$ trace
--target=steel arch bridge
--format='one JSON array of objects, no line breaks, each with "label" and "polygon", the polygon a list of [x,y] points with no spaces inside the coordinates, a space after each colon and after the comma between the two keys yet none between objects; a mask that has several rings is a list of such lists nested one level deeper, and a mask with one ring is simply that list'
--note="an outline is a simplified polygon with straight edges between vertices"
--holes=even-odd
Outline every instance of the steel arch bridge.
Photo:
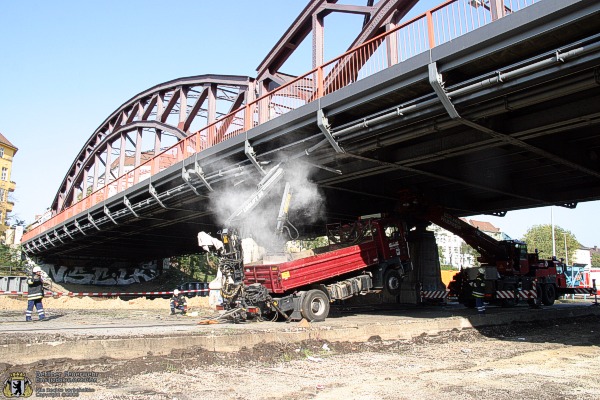
[{"label": "steel arch bridge", "polygon": [[[311,1],[258,68],[257,78],[222,76],[198,76],[166,82],[133,97],[110,115],[88,140],[63,181],[53,203],[53,217],[26,233],[25,250],[39,256],[101,254],[168,256],[194,250],[198,224],[211,224],[210,212],[202,202],[230,176],[256,174],[262,160],[274,160],[278,154],[307,157],[317,170],[312,178],[328,195],[328,212],[350,218],[362,211],[389,210],[401,188],[417,188],[462,216],[555,204],[573,206],[579,201],[600,199],[599,135],[593,133],[600,123],[598,108],[599,5],[590,0],[497,0],[487,1],[451,0],[408,21],[401,20],[417,1],[383,0],[353,7],[324,0]],[[363,27],[348,52],[326,63],[322,62],[324,17],[333,11],[365,14]],[[298,77],[279,71],[299,43],[312,31],[314,69]],[[227,168],[215,167],[227,158]],[[145,238],[133,241],[134,233]]]}]

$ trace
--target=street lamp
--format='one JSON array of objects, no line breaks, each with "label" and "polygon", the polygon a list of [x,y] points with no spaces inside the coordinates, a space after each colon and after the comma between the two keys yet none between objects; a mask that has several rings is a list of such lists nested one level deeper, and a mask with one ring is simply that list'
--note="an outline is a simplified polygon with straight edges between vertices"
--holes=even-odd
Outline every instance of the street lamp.
[{"label": "street lamp", "polygon": [[565,253],[565,265],[568,265],[568,256],[567,245],[566,234],[567,233],[563,232],[564,239]]},{"label": "street lamp", "polygon": [[[566,238],[566,234],[567,233],[563,232],[564,239],[565,253],[565,274],[566,272],[566,271],[568,263],[568,251]],[[573,287],[575,286],[574,277],[574,268],[572,265],[571,270],[571,282],[570,286]],[[573,299],[574,299],[574,294],[570,297]]]}]

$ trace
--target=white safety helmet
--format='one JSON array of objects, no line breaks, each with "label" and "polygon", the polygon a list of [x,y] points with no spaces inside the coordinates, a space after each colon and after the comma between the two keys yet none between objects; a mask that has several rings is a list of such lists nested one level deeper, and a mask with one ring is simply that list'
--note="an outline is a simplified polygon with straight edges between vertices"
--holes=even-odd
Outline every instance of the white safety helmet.
[{"label": "white safety helmet", "polygon": [[479,269],[478,267],[478,271],[480,274],[484,274],[485,273],[485,269],[484,267],[480,267]]},{"label": "white safety helmet", "polygon": [[173,292],[173,293],[175,296],[179,295],[180,291],[177,289],[176,288]]},{"label": "white safety helmet", "polygon": [[42,271],[41,267],[37,266],[34,266],[32,270],[33,273],[43,272]]}]

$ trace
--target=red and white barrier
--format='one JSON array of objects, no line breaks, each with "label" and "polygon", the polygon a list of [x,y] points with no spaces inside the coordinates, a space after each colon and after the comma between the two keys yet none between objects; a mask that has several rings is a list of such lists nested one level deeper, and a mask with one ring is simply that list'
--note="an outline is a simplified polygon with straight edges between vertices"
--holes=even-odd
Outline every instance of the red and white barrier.
[{"label": "red and white barrier", "polygon": [[[518,293],[518,297],[524,299],[537,299],[537,291],[534,289],[530,289],[526,290],[519,290]],[[497,291],[496,293],[496,297],[500,299],[514,299],[515,297],[515,291]]]},{"label": "red and white barrier", "polygon": [[595,293],[593,288],[585,288],[581,287],[583,288],[573,288],[574,294],[579,294],[592,295]]},{"label": "red and white barrier", "polygon": [[448,295],[448,291],[422,291],[421,294],[421,298],[424,299],[445,299]]},{"label": "red and white barrier", "polygon": [[[164,291],[142,292],[58,292],[46,291],[45,296],[59,297],[63,296],[74,297],[81,297],[85,296],[94,297],[106,297],[129,296],[142,296],[165,295],[172,295],[174,291]],[[29,292],[9,291],[0,291],[0,295],[27,295]],[[209,289],[199,289],[195,290],[181,290],[178,292],[184,293],[209,292]]]}]

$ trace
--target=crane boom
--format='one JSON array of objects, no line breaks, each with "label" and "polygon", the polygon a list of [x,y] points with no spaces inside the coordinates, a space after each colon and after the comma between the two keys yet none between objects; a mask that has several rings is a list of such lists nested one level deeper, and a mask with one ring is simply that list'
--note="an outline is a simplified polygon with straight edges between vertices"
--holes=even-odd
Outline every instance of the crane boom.
[{"label": "crane boom", "polygon": [[482,262],[488,264],[492,265],[499,261],[506,261],[510,256],[507,250],[505,242],[496,240],[482,231],[457,217],[449,213],[441,206],[432,204],[422,197],[414,194],[405,194],[403,201],[398,204],[396,211],[403,215],[407,215],[434,223],[460,237],[469,245],[481,254]]}]

